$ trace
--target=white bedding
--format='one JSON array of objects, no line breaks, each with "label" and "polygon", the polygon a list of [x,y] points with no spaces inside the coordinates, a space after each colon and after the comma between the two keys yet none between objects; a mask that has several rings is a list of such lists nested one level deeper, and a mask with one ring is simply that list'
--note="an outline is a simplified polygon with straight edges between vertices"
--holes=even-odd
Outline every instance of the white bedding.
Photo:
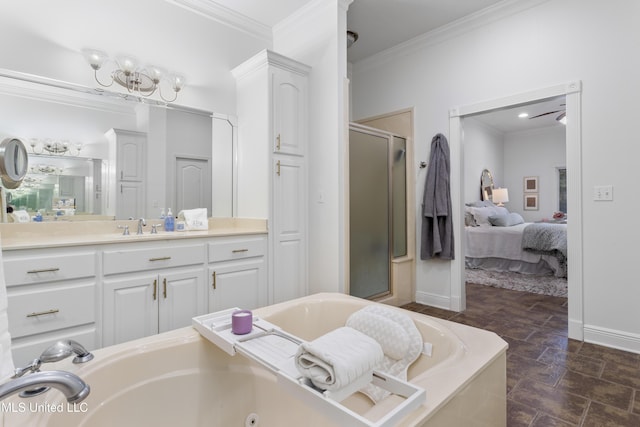
[{"label": "white bedding", "polygon": [[[465,227],[465,254],[468,266],[482,268],[482,264],[489,265],[491,270],[504,270],[526,272],[526,268],[518,266],[517,262],[535,265],[547,264],[551,271],[557,276],[561,274],[561,269],[557,259],[552,256],[534,253],[522,250],[522,236],[524,228],[531,223],[524,223],[518,225],[507,227],[486,226],[472,227]],[[513,264],[506,262],[498,263],[496,260],[510,260],[517,263]],[[535,270],[529,270],[532,274]]]}]

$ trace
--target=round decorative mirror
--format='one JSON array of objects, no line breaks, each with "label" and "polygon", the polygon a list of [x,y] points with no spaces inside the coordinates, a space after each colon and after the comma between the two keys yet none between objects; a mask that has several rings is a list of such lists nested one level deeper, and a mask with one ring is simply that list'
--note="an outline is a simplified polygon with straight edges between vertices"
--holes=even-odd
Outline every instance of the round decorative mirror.
[{"label": "round decorative mirror", "polygon": [[0,144],[0,176],[3,186],[9,189],[14,189],[19,187],[27,172],[28,168],[28,157],[26,149],[21,140],[16,138],[5,138]]},{"label": "round decorative mirror", "polygon": [[491,172],[487,169],[483,169],[481,177],[481,200],[492,200],[492,196],[494,185],[493,178]]}]

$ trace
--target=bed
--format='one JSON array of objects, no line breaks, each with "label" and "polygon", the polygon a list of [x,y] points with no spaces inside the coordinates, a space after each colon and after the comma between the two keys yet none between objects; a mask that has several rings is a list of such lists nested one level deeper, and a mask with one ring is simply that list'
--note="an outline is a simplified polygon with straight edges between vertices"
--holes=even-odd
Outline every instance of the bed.
[{"label": "bed", "polygon": [[[467,210],[467,219],[469,212],[473,217],[473,222],[466,221],[465,234],[465,264],[467,268],[480,269],[494,271],[506,271],[538,275],[553,275],[557,277],[566,277],[567,273],[566,244],[566,224],[544,223],[525,223],[517,213],[509,213],[506,209],[498,210],[490,206],[483,209],[473,208]],[[505,217],[513,220],[504,220]]]}]

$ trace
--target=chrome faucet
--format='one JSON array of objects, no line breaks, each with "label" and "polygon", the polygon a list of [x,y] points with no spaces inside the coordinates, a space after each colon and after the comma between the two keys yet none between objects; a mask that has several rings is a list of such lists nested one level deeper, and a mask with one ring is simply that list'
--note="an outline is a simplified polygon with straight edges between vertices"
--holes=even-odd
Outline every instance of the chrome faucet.
[{"label": "chrome faucet", "polygon": [[73,359],[73,363],[76,364],[87,362],[93,359],[93,354],[86,350],[81,344],[74,340],[60,340],[45,350],[38,359],[34,359],[30,364],[24,367],[15,369],[13,378],[17,378],[22,376],[28,372],[38,372],[42,363],[53,363],[64,359],[76,353],[76,357]]},{"label": "chrome faucet", "polygon": [[[79,402],[85,399],[90,394],[90,387],[81,379],[76,375],[72,373],[63,371],[55,371],[49,371],[39,372],[20,378],[14,379],[4,384],[0,385],[0,401],[18,392],[32,390],[34,387],[43,388],[53,387],[61,391],[66,396],[68,403]],[[30,395],[26,395],[22,397],[27,397]]]},{"label": "chrome faucet", "polygon": [[86,350],[81,344],[74,340],[69,339],[57,342],[45,350],[40,357],[40,362],[45,363],[56,362],[74,354],[77,356],[73,360],[74,365],[75,364],[87,362],[93,359],[93,354]]},{"label": "chrome faucet", "polygon": [[139,218],[138,222],[137,233],[139,235],[143,234],[143,230],[142,227],[145,226],[146,226],[146,220],[143,218]]}]

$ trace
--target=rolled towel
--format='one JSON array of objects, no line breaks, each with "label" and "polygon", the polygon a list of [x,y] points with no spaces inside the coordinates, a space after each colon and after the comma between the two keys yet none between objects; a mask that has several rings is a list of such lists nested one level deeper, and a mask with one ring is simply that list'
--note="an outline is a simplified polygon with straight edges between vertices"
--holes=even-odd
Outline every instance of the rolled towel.
[{"label": "rolled towel", "polygon": [[310,379],[313,384],[320,389],[333,391],[341,389],[357,381],[364,375],[370,375],[377,364],[381,362],[384,356],[382,349],[376,340],[354,329],[347,327],[340,327],[310,342],[304,342],[299,346],[295,359],[297,369],[302,375]]}]

